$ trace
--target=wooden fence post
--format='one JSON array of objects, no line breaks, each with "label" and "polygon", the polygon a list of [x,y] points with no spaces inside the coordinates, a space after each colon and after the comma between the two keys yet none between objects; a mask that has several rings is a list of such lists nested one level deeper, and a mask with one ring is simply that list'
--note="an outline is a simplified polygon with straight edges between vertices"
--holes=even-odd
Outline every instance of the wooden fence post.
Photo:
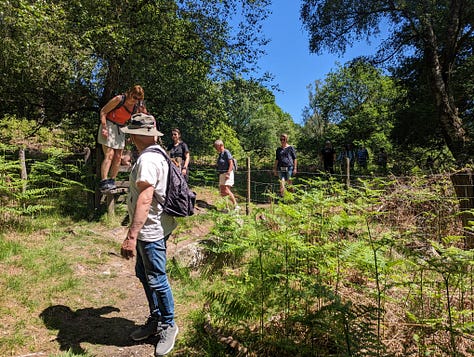
[{"label": "wooden fence post", "polygon": [[349,188],[350,186],[350,159],[351,158],[347,157],[345,159],[345,171],[346,181],[345,179],[346,184],[346,188]]},{"label": "wooden fence post", "polygon": [[26,161],[25,154],[25,150],[24,148],[20,148],[19,153],[19,160],[21,168],[21,176],[20,176],[23,181],[22,193],[26,193],[28,175],[27,172]]},{"label": "wooden fence post", "polygon": [[115,216],[115,197],[114,193],[108,192],[104,194],[107,196],[106,197],[106,201],[107,211],[108,216],[111,217]]},{"label": "wooden fence post", "polygon": [[100,207],[101,195],[101,193],[98,187],[97,183],[101,178],[101,166],[103,158],[103,154],[101,146],[98,144],[96,144],[95,152],[95,156],[96,160],[95,163],[95,170],[94,183],[95,187],[94,204],[94,208],[97,209]]},{"label": "wooden fence post", "polygon": [[[453,184],[459,203],[461,214],[462,223],[464,228],[465,242],[465,248],[470,249],[474,248],[474,231],[472,231],[473,226],[470,222],[474,221],[474,216],[473,212],[474,208],[474,197],[473,172],[469,169],[466,168],[451,175],[451,180]],[[471,229],[466,228],[471,225]]]}]

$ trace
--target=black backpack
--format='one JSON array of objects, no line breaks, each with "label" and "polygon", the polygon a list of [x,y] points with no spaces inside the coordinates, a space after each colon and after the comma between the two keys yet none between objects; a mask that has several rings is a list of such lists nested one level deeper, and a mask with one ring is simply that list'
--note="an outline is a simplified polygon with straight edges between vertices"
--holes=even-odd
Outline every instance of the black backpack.
[{"label": "black backpack", "polygon": [[168,181],[166,191],[166,195],[164,203],[159,202],[163,207],[164,212],[172,216],[179,217],[184,217],[193,215],[196,198],[196,193],[190,190],[187,182],[180,169],[176,165],[172,163],[167,153],[157,147],[149,147],[142,152],[153,152],[162,154],[168,163],[169,167]]}]

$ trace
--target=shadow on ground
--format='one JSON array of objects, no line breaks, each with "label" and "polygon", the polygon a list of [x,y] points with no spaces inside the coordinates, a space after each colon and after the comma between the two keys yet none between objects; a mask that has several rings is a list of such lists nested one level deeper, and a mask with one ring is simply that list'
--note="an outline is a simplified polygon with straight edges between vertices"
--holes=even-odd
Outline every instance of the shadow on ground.
[{"label": "shadow on ground", "polygon": [[215,205],[210,204],[203,200],[196,200],[196,206],[200,208],[204,208],[204,209],[217,211],[217,209]]},{"label": "shadow on ground", "polygon": [[[110,306],[106,306],[99,308],[86,308],[73,311],[68,307],[63,305],[57,305],[46,308],[39,316],[49,330],[59,330],[56,339],[60,346],[60,350],[65,351],[69,351],[75,354],[83,354],[87,352],[81,347],[81,343],[88,343],[100,345],[108,345],[121,347],[132,346],[138,344],[129,338],[129,334],[138,327],[133,321],[124,318],[116,317],[104,317],[103,315],[113,312],[119,312],[120,309]],[[144,342],[152,345],[156,342],[151,339]]]}]

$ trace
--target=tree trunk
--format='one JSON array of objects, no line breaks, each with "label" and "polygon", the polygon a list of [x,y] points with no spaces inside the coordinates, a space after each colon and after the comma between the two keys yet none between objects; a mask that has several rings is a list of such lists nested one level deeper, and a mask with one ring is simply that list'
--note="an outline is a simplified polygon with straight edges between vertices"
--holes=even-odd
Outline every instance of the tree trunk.
[{"label": "tree trunk", "polygon": [[469,154],[467,148],[468,139],[467,134],[462,125],[462,122],[458,115],[458,111],[453,102],[452,97],[449,92],[449,81],[450,75],[449,70],[444,70],[441,65],[440,58],[436,49],[436,41],[431,30],[432,44],[426,48],[425,54],[428,65],[431,70],[430,75],[430,81],[439,119],[446,144],[456,161],[459,167],[463,167],[469,158]]},{"label": "tree trunk", "polygon": [[104,85],[104,89],[100,100],[99,107],[100,105],[99,111],[113,96],[118,94],[117,91],[119,87],[120,68],[120,64],[116,61],[110,61],[109,63],[108,70]]},{"label": "tree trunk", "polygon": [[[107,74],[105,81],[104,89],[99,103],[99,111],[98,116],[102,107],[116,94],[119,87],[119,83],[120,65],[118,61],[110,61]],[[96,147],[93,156],[93,162],[95,162],[95,176],[93,181],[95,186],[94,203],[94,208],[98,209],[100,205],[101,193],[97,185],[101,179],[101,165],[103,158],[103,154],[101,145],[96,142]],[[100,121],[99,116],[97,119],[97,127],[96,131],[98,130]]]},{"label": "tree trunk", "polygon": [[[454,44],[449,48],[439,49],[436,36],[430,21],[425,18],[422,22],[423,32],[425,44],[425,59],[430,70],[429,75],[429,79],[445,142],[456,161],[458,167],[463,167],[470,161],[470,143],[468,135],[462,125],[450,88],[450,80],[455,58],[454,51],[456,40],[452,38],[450,42]],[[474,219],[473,208],[474,210],[474,195],[473,174],[471,170],[464,169],[451,175],[451,179],[459,202],[462,222],[464,228],[465,242],[465,247],[468,249],[474,248],[474,231],[468,228],[470,224]],[[459,4],[452,9],[449,34],[454,37],[459,11]]]}]

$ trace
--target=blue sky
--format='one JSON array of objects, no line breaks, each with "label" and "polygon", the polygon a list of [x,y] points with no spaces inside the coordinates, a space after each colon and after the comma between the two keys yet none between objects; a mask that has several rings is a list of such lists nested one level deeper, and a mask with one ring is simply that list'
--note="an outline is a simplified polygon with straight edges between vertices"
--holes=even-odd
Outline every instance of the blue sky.
[{"label": "blue sky", "polygon": [[289,113],[295,122],[302,123],[302,112],[304,107],[308,105],[308,85],[319,79],[323,80],[330,71],[337,69],[337,62],[341,65],[355,57],[375,53],[374,47],[369,46],[365,43],[356,43],[353,47],[348,49],[343,58],[332,54],[315,55],[309,53],[308,35],[303,29],[301,20],[299,18],[299,10],[302,2],[298,0],[273,0],[271,7],[272,12],[263,25],[264,34],[271,41],[266,50],[267,54],[259,62],[262,72],[268,71],[274,75],[273,83],[279,85],[281,92],[275,92],[276,104],[281,107],[283,111]]}]

